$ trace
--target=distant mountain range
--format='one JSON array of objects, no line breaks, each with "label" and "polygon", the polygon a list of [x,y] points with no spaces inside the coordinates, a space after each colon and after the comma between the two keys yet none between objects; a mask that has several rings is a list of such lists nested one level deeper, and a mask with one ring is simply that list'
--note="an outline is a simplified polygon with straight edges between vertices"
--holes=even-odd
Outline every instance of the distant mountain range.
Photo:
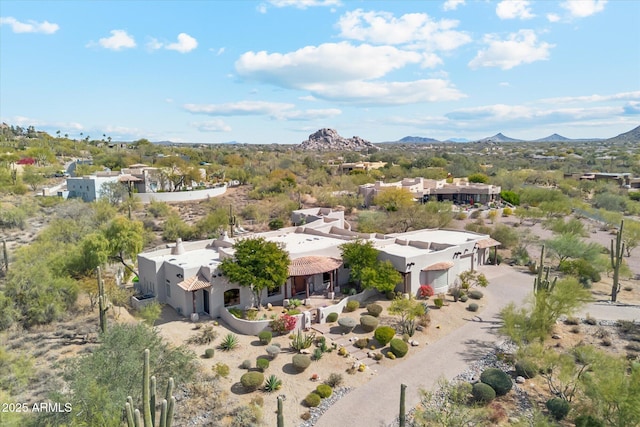
[{"label": "distant mountain range", "polygon": [[452,142],[463,143],[467,142],[480,143],[505,143],[528,142],[570,142],[593,141],[622,142],[640,142],[640,125],[636,128],[612,138],[607,139],[601,138],[592,138],[574,139],[568,138],[556,133],[543,138],[532,140],[525,140],[512,138],[500,133],[477,140],[469,140],[465,138],[451,138],[444,141],[438,140],[433,138],[416,136],[407,136],[395,141],[388,143],[412,143],[416,144],[427,143],[425,144],[433,143]]}]

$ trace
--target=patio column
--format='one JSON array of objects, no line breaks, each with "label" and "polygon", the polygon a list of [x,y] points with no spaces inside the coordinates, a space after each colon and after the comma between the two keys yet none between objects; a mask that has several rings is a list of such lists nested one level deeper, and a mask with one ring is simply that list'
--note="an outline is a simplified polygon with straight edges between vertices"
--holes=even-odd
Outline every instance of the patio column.
[{"label": "patio column", "polygon": [[193,309],[193,313],[196,313],[196,301],[195,292],[192,291],[191,294],[192,292],[192,299]]}]

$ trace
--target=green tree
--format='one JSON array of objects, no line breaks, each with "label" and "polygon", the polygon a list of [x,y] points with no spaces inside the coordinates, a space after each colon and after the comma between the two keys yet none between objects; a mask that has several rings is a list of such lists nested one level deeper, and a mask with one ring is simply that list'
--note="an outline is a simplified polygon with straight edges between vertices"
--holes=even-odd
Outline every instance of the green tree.
[{"label": "green tree", "polygon": [[22,181],[31,187],[32,191],[36,191],[39,185],[40,185],[46,180],[42,174],[36,167],[32,166],[25,166],[22,176]]},{"label": "green tree", "polygon": [[68,413],[49,413],[42,416],[38,425],[75,425],[121,427],[123,408],[128,396],[132,396],[136,407],[141,407],[142,387],[142,370],[140,366],[140,355],[146,349],[150,349],[150,375],[156,376],[158,384],[165,384],[171,376],[178,385],[192,379],[197,369],[195,355],[184,347],[175,347],[164,343],[158,332],[143,324],[131,325],[115,324],[101,337],[102,344],[89,354],[71,360],[65,370],[64,377],[69,386],[69,391],[64,395],[53,393],[52,400],[72,403],[72,411]]},{"label": "green tree", "polygon": [[482,173],[475,173],[468,176],[468,181],[471,183],[477,183],[488,184],[489,180],[488,176]]},{"label": "green tree", "polygon": [[408,334],[409,336],[413,336],[415,332],[415,323],[416,319],[425,313],[425,308],[422,302],[412,298],[397,297],[392,301],[388,309],[389,313],[400,316],[400,325],[402,334]]},{"label": "green tree", "polygon": [[79,248],[69,262],[69,273],[76,277],[90,274],[94,271],[96,267],[105,265],[108,260],[110,251],[109,241],[101,232],[95,232],[85,236],[79,243]]},{"label": "green tree", "polygon": [[260,237],[243,239],[236,242],[233,247],[235,252],[232,258],[225,258],[220,265],[220,269],[230,281],[251,289],[254,296],[254,304],[261,305],[261,294],[264,289],[273,290],[283,285],[287,279],[290,260],[287,252],[278,244]]},{"label": "green tree", "polygon": [[107,226],[104,232],[105,236],[109,242],[109,254],[110,258],[119,262],[128,270],[137,276],[137,273],[133,267],[137,254],[143,250],[145,236],[144,227],[141,221],[127,219],[126,217],[120,216],[116,216]]},{"label": "green tree", "polygon": [[361,284],[364,289],[373,288],[383,293],[394,291],[396,285],[402,281],[402,277],[389,260],[376,263],[373,267],[367,267],[362,271],[361,278]]},{"label": "green tree", "polygon": [[518,245],[519,241],[519,236],[516,230],[512,227],[502,224],[496,224],[490,234],[490,236],[494,239],[500,242],[502,247],[508,249],[512,248]]},{"label": "green tree", "polygon": [[556,255],[561,265],[565,260],[582,258],[590,262],[594,262],[597,258],[601,251],[601,246],[595,243],[588,243],[584,241],[576,234],[562,234],[554,238],[546,241],[546,246]]},{"label": "green tree", "polygon": [[622,236],[622,241],[623,239],[626,255],[626,256],[630,258],[632,250],[636,248],[640,243],[640,222],[629,219],[625,220],[625,224]]},{"label": "green tree", "polygon": [[374,197],[373,204],[381,207],[387,211],[394,212],[410,206],[415,203],[413,195],[407,190],[403,188],[389,187],[382,190]]},{"label": "green tree", "polygon": [[356,240],[356,241],[346,243],[339,246],[344,264],[350,269],[350,280],[360,285],[362,282],[364,270],[368,268],[371,269],[377,264],[377,259],[379,251],[373,247],[373,242],[369,241]]}]

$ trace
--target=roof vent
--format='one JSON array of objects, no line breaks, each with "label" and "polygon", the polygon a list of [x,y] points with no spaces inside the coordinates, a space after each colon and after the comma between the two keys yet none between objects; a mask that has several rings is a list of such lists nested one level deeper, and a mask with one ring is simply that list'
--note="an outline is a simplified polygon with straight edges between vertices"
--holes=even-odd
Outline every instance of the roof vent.
[{"label": "roof vent", "polygon": [[172,248],[171,254],[174,255],[180,255],[185,253],[185,249],[181,238],[177,238],[175,247]]}]

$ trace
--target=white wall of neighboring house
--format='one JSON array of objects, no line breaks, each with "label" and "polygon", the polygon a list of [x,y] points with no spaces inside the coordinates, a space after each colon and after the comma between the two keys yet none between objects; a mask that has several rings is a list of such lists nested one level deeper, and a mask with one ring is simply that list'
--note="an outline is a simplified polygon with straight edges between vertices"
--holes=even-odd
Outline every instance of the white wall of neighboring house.
[{"label": "white wall of neighboring house", "polygon": [[67,177],[67,185],[68,197],[71,198],[77,197],[86,202],[91,202],[100,198],[103,185],[107,183],[118,182],[118,175],[103,176],[89,175],[91,176],[79,177]]}]

